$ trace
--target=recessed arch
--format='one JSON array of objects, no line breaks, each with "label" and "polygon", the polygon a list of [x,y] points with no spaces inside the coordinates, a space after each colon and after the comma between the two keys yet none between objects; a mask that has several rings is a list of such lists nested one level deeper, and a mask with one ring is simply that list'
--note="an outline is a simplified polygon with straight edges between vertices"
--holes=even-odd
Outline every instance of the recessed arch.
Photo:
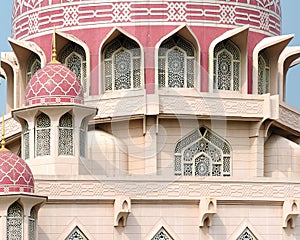
[{"label": "recessed arch", "polygon": [[[183,25],[173,30],[158,41],[155,47],[155,82],[156,92],[160,87],[164,87],[168,85],[168,76],[166,78],[166,82],[165,86],[160,86],[162,85],[160,80],[162,75],[165,73],[168,75],[168,71],[163,69],[170,69],[167,63],[164,68],[162,65],[164,58],[168,62],[168,58],[164,57],[162,53],[171,53],[175,54],[177,56],[177,60],[181,59],[185,61],[182,66],[185,72],[184,77],[188,80],[181,85],[185,88],[194,88],[200,90],[201,83],[200,72],[200,53],[201,49],[197,38],[190,28],[186,25]],[[179,43],[176,39],[174,42],[173,38],[180,38],[182,39]],[[162,51],[162,47],[166,48],[166,51]],[[168,44],[173,41],[173,45]],[[190,54],[191,50],[193,51],[193,54]],[[178,74],[176,75],[180,76],[183,74]]]},{"label": "recessed arch", "polygon": [[290,68],[294,67],[300,63],[299,59],[300,55],[300,47],[286,47],[282,52],[279,58],[278,63],[278,72],[279,76],[278,77],[279,91],[279,95],[280,101],[286,101],[286,97],[287,93],[286,91],[287,87],[287,74]]},{"label": "recessed arch", "polygon": [[253,60],[252,64],[253,66],[252,73],[253,71],[252,82],[252,94],[258,94],[259,84],[258,85],[259,75],[259,68],[258,63],[260,54],[263,53],[267,57],[269,61],[270,75],[270,84],[269,91],[271,95],[277,94],[279,93],[278,78],[278,74],[282,74],[278,70],[278,64],[279,58],[281,53],[294,36],[292,35],[286,35],[282,36],[268,37],[260,41],[255,47],[253,51]]},{"label": "recessed arch", "polygon": [[87,44],[73,35],[64,33],[58,31],[54,34],[56,34],[57,48],[58,56],[58,60],[67,67],[74,72],[79,79],[83,87],[85,97],[90,95],[91,76],[90,71],[91,73],[90,58],[90,50]]},{"label": "recessed arch", "polygon": [[11,55],[9,56],[11,57],[7,56],[7,58],[1,58],[1,68],[3,72],[1,73],[2,77],[6,80],[6,111],[9,112],[17,107],[17,91],[16,87],[17,79],[17,73],[18,67],[14,62],[15,57]]},{"label": "recessed arch", "polygon": [[209,48],[209,70],[208,68],[209,76],[209,87],[208,85],[209,92],[213,92],[214,90],[214,80],[213,82],[214,76],[215,67],[214,60],[214,54],[216,46],[222,42],[226,44],[226,41],[230,40],[239,50],[241,55],[240,64],[240,83],[239,92],[247,94],[247,88],[248,90],[247,84],[248,86],[247,78],[248,80],[247,67],[248,62],[247,57],[248,34],[249,29],[249,25],[245,25],[245,26],[235,28],[226,32],[212,41]]},{"label": "recessed arch", "polygon": [[174,153],[174,170],[175,175],[180,176],[231,176],[232,169],[231,148],[230,144],[223,138],[206,127],[203,126],[191,132],[176,142]]},{"label": "recessed arch", "polygon": [[32,67],[28,65],[35,62],[30,63],[31,58],[37,59],[41,63],[32,69],[38,70],[37,67],[42,68],[46,65],[46,57],[44,51],[34,42],[30,41],[26,41],[9,38],[9,42],[13,50],[17,60],[18,72],[17,81],[15,84],[19,87],[15,91],[15,108],[21,107],[23,105],[25,98],[25,92],[27,84],[30,79],[29,79],[33,74],[28,75],[28,68]]},{"label": "recessed arch", "polygon": [[144,89],[144,51],[142,46],[138,39],[133,36],[122,29],[117,27],[112,29],[101,44],[99,51],[100,62],[99,75],[101,80],[100,85],[100,92],[112,92],[121,90],[140,89]]}]

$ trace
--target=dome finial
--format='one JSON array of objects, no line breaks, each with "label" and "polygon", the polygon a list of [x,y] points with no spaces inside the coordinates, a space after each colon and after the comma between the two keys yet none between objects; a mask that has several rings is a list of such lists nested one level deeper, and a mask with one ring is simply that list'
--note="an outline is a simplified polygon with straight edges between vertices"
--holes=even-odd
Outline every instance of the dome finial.
[{"label": "dome finial", "polygon": [[8,151],[5,147],[6,142],[5,141],[5,130],[4,117],[4,113],[2,116],[2,131],[1,146],[0,151]]},{"label": "dome finial", "polygon": [[57,61],[56,45],[56,27],[54,26],[53,36],[52,41],[52,59],[50,63],[54,64],[58,64],[61,62]]}]

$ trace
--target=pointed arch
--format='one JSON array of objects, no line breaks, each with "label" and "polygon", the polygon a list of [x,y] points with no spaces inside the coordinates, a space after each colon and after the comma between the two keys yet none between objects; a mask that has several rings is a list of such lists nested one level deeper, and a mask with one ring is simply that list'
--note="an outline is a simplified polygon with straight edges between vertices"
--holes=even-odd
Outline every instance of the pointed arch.
[{"label": "pointed arch", "polygon": [[[76,239],[85,240],[96,240],[88,231],[84,226],[79,220],[77,217],[70,222],[66,228],[58,238],[58,240],[78,240]],[[76,237],[78,238],[75,238]]]},{"label": "pointed arch", "polygon": [[149,232],[143,239],[144,240],[180,240],[180,239],[170,226],[162,219],[160,219]]},{"label": "pointed arch", "polygon": [[198,41],[196,37],[191,30],[187,25],[182,25],[162,38],[156,45],[155,50],[155,80],[157,88],[193,88],[200,89],[200,74],[198,74],[200,71],[200,46]]},{"label": "pointed arch", "polygon": [[79,228],[77,225],[67,237],[65,240],[88,240],[88,239],[84,234]]},{"label": "pointed arch", "polygon": [[269,58],[263,51],[259,53],[258,58],[258,94],[262,94],[269,93],[270,91],[270,65]]},{"label": "pointed arch", "polygon": [[35,148],[36,156],[41,156],[50,155],[50,149],[51,127],[51,121],[49,117],[49,116],[44,113],[41,113],[37,116],[36,121],[36,125],[35,144]]},{"label": "pointed arch", "polygon": [[[220,74],[228,78],[229,76],[233,77],[235,76],[240,79],[230,79],[231,83],[237,82],[239,80],[238,90],[232,85],[230,87],[230,91],[237,91],[241,92],[246,94],[248,90],[248,85],[247,78],[248,80],[247,69],[248,61],[247,53],[248,37],[249,25],[245,25],[228,31],[223,34],[212,41],[209,48],[209,92],[213,92],[215,88],[214,83],[214,79],[218,77],[217,73],[218,69]],[[229,45],[232,46],[234,43],[234,49],[238,49],[240,56],[239,64],[233,64],[234,55],[236,50],[226,49],[226,45],[228,42],[233,43]],[[224,45],[225,49],[224,48],[216,52],[215,47]],[[215,56],[216,56],[216,53],[219,53],[219,63],[221,64],[217,64]],[[230,74],[224,74],[226,71],[231,70]],[[229,66],[225,62],[232,62]],[[233,70],[234,71],[238,71],[238,74],[234,74]],[[222,80],[222,78],[219,79]]]},{"label": "pointed arch", "polygon": [[19,239],[23,239],[24,217],[24,210],[22,206],[17,202],[15,202],[8,208],[7,213],[6,225],[7,235],[7,240]]},{"label": "pointed arch", "polygon": [[258,240],[263,239],[261,235],[259,233],[254,227],[249,220],[245,219],[235,230],[228,240]]},{"label": "pointed arch", "polygon": [[30,211],[30,214],[28,218],[28,236],[29,234],[28,239],[31,240],[35,240],[36,238],[36,227],[37,213],[35,209],[35,207],[32,207]]},{"label": "pointed arch", "polygon": [[282,52],[279,58],[278,63],[278,67],[279,77],[278,81],[279,85],[279,96],[281,101],[286,101],[286,97],[287,77],[288,70],[292,67],[293,67],[299,64],[300,51],[300,47],[286,47]]},{"label": "pointed arch", "polygon": [[74,72],[80,81],[82,85],[84,92],[84,96],[89,96],[90,90],[90,51],[86,43],[72,35],[64,33],[58,31],[56,32],[57,42],[58,60],[67,67]]},{"label": "pointed arch", "polygon": [[17,95],[19,96],[17,92],[17,88],[16,88],[18,80],[18,73],[17,75],[18,70],[18,66],[16,63],[16,58],[14,54],[12,53],[4,53],[1,58],[1,68],[3,72],[1,73],[2,77],[4,77],[6,81],[6,111],[9,112],[18,107],[18,99]]},{"label": "pointed arch", "polygon": [[[32,41],[28,41],[20,40],[9,38],[9,42],[15,54],[17,60],[18,66],[18,73],[16,77],[15,85],[19,87],[15,89],[15,108],[21,107],[23,105],[25,97],[25,90],[28,82],[33,74],[29,73],[29,72],[38,70],[39,66],[41,68],[46,65],[46,57],[43,51],[36,43]],[[33,64],[35,66],[29,66]]]},{"label": "pointed arch", "polygon": [[102,66],[101,67],[103,80],[101,84],[103,92],[110,92],[122,90],[139,89],[143,88],[144,84],[143,53],[141,45],[137,40],[124,31],[118,28],[114,28],[110,33],[105,40],[100,48],[101,54],[100,53]]},{"label": "pointed arch", "polygon": [[261,40],[255,47],[253,51],[253,71],[252,69],[253,75],[252,90],[253,94],[258,94],[260,86],[258,82],[259,80],[259,67],[258,62],[260,53],[264,53],[264,55],[268,57],[269,61],[270,83],[269,92],[271,95],[278,94],[279,90],[278,81],[278,74],[281,74],[278,68],[278,64],[279,58],[281,53],[294,36],[292,35],[285,35],[283,36],[268,37]]},{"label": "pointed arch", "polygon": [[74,127],[73,118],[71,114],[67,112],[68,113],[66,113],[60,117],[59,121],[59,125],[58,144],[58,155],[73,155],[74,151],[74,142],[73,144],[74,135],[73,137],[74,132],[73,127]]},{"label": "pointed arch", "polygon": [[174,167],[175,175],[180,176],[231,176],[232,167],[231,152],[231,147],[229,143],[223,138],[206,127],[203,126],[199,128],[188,134],[178,141],[175,146],[174,161]]},{"label": "pointed arch", "polygon": [[217,44],[214,50],[214,61],[213,84],[213,89],[220,90],[236,91],[240,91],[241,85],[241,55],[240,50],[231,40],[227,40],[221,42]]},{"label": "pointed arch", "polygon": [[29,137],[30,139],[29,133],[30,133],[29,129],[29,125],[27,121],[25,120],[24,121],[23,139],[23,154],[24,160],[25,160],[29,159],[30,155],[30,141]]}]

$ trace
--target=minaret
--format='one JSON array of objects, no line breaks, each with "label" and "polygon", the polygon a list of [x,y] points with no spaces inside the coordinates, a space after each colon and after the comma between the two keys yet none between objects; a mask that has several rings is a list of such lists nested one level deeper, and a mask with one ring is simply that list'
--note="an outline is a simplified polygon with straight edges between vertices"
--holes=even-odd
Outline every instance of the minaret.
[{"label": "minaret", "polygon": [[52,40],[52,52],[51,61],[43,68],[37,71],[29,82],[26,88],[25,99],[25,107],[21,109],[13,111],[13,117],[21,123],[23,129],[22,140],[22,155],[31,168],[34,174],[41,175],[67,175],[76,176],[84,171],[84,167],[81,159],[85,159],[86,147],[85,142],[88,122],[90,118],[96,114],[96,109],[84,106],[83,88],[77,76],[69,69],[57,60],[56,45],[56,33],[54,28]]}]

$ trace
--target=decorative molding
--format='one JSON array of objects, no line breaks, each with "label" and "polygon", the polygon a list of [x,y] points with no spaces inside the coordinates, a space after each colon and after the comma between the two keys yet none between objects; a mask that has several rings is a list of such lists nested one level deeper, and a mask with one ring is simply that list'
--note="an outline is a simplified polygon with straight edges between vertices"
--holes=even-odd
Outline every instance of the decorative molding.
[{"label": "decorative molding", "polygon": [[[89,199],[93,200],[98,199],[114,199],[118,196],[129,197],[132,199],[175,199],[179,198],[183,199],[192,200],[198,199],[200,195],[204,198],[215,198],[219,200],[238,200],[242,199],[246,201],[266,201],[271,200],[278,201],[282,201],[288,198],[300,198],[300,184],[293,182],[276,182],[271,183],[267,181],[253,181],[249,182],[245,181],[230,181],[230,178],[214,178],[214,181],[204,181],[203,178],[198,179],[194,177],[188,178],[181,178],[165,180],[159,179],[146,181],[142,179],[133,178],[133,180],[123,179],[108,181],[101,178],[98,180],[82,180],[78,181],[72,180],[66,181],[39,180],[37,176],[35,178],[35,194],[49,196],[49,199]],[[186,180],[178,180],[180,179],[188,179]],[[218,181],[215,179],[221,179]],[[226,179],[226,183],[223,181]]]},{"label": "decorative molding", "polygon": [[296,218],[299,214],[300,212],[299,203],[297,200],[293,199],[287,199],[289,200],[285,200],[283,206],[283,227],[284,228],[290,227],[291,228],[295,228],[295,224]]},{"label": "decorative molding", "polygon": [[208,227],[212,226],[212,219],[213,215],[217,213],[217,203],[216,199],[210,198],[204,198],[202,199],[201,199],[199,204],[200,218],[200,222],[199,226],[202,227]]},{"label": "decorative molding", "polygon": [[125,227],[127,222],[128,215],[130,214],[131,210],[131,199],[127,197],[118,197],[115,199],[114,206],[114,226],[117,227]]},{"label": "decorative molding", "polygon": [[279,117],[278,122],[299,132],[300,132],[300,114],[299,110],[293,109],[293,108],[282,103],[280,103],[279,108]]},{"label": "decorative molding", "polygon": [[160,96],[160,113],[173,114],[201,115],[204,116],[224,116],[241,117],[239,116],[248,117],[256,117],[261,118],[266,117],[267,113],[264,108],[264,103],[265,103],[263,98],[247,98],[241,96],[237,97],[230,96],[226,97],[216,94],[215,93],[216,97],[204,97],[176,96]]},{"label": "decorative molding", "polygon": [[32,37],[35,35],[43,35],[48,31],[52,30],[54,23],[58,29],[81,29],[91,25],[94,27],[112,27],[118,24],[124,24],[128,26],[147,25],[150,23],[154,25],[167,23],[183,23],[187,22],[192,25],[201,26],[213,26],[233,28],[237,25],[241,26],[246,24],[250,24],[252,31],[261,32],[268,36],[278,35],[281,31],[281,15],[279,1],[273,0],[252,0],[245,4],[245,0],[231,1],[197,1],[197,0],[185,2],[167,1],[157,1],[147,2],[133,1],[129,2],[124,0],[116,2],[91,1],[73,0],[65,0],[58,3],[53,3],[49,0],[15,0],[13,8],[13,34],[15,38],[21,38]]}]

